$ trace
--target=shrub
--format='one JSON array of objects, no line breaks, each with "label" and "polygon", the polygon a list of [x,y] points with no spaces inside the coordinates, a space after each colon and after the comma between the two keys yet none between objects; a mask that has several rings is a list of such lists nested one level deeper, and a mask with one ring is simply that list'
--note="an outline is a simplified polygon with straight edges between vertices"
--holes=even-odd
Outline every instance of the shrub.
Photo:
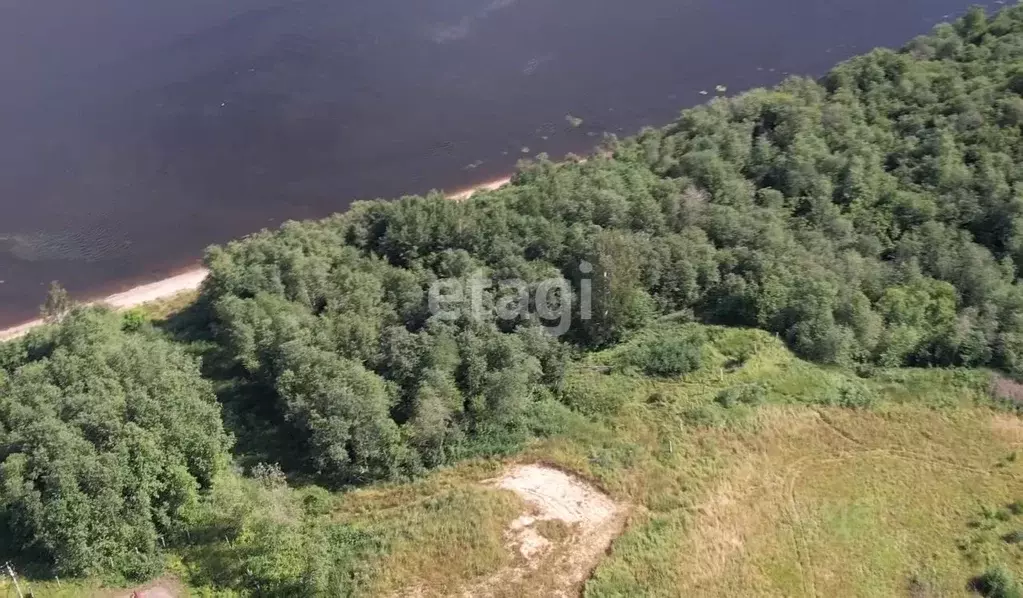
[{"label": "shrub", "polygon": [[714,400],[723,407],[730,408],[738,404],[751,405],[757,405],[764,402],[766,395],[766,390],[761,384],[745,384],[725,389],[718,393]]},{"label": "shrub", "polygon": [[646,375],[665,377],[675,377],[697,370],[702,362],[703,347],[705,340],[703,336],[698,334],[691,334],[683,336],[662,337],[643,345],[630,353],[630,364],[642,370]]},{"label": "shrub", "polygon": [[139,331],[148,321],[145,311],[140,308],[136,308],[126,311],[122,316],[122,327],[125,331],[132,332]]},{"label": "shrub", "polygon": [[989,598],[1023,598],[1023,590],[1010,571],[1001,566],[990,569],[971,580],[971,587],[982,596]]},{"label": "shrub", "polygon": [[689,425],[698,428],[707,428],[716,427],[721,425],[725,422],[724,412],[709,405],[703,405],[687,409],[682,415],[684,421]]},{"label": "shrub", "polygon": [[820,397],[818,402],[825,405],[836,406],[854,409],[862,409],[869,408],[877,402],[878,398],[875,392],[864,384],[848,379],[842,379],[836,384],[827,389]]},{"label": "shrub", "polygon": [[587,372],[568,376],[559,396],[561,401],[573,409],[588,415],[612,415],[618,412],[621,407],[630,397],[629,389],[634,385],[633,381],[624,376],[614,374],[610,375],[595,375]]},{"label": "shrub", "polygon": [[250,473],[253,478],[263,486],[268,489],[281,488],[287,486],[287,479],[285,474],[278,463],[268,463],[260,462],[253,466]]},{"label": "shrub", "polygon": [[992,396],[996,401],[1004,404],[1012,408],[1019,408],[1023,407],[1023,384],[1002,376],[995,376],[992,381],[990,390]]}]

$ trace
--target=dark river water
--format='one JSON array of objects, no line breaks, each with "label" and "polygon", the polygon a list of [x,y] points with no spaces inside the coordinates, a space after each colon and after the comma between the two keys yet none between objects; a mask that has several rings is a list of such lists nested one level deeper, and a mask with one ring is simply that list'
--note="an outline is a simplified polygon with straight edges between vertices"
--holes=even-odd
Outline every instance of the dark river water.
[{"label": "dark river water", "polygon": [[[835,62],[878,45],[896,46],[963,11],[971,0],[159,0],[0,0],[0,326],[33,317],[50,280],[58,280],[78,297],[90,297],[174,273],[197,262],[205,247],[290,219],[316,217],[345,209],[352,200],[462,187],[508,174],[518,158],[543,152],[556,156],[589,148],[603,131],[624,133],[670,121],[680,109],[704,101],[721,84],[730,92],[778,82],[787,73],[821,75]],[[567,124],[568,114],[584,119],[577,129]]]}]

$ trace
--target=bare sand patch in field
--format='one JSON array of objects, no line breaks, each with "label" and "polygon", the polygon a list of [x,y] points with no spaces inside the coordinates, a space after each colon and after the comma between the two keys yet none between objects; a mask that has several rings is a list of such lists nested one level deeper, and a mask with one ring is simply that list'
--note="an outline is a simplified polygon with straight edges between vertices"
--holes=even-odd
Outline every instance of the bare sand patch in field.
[{"label": "bare sand patch in field", "polygon": [[[517,566],[501,571],[463,591],[463,596],[568,596],[576,593],[623,527],[626,509],[599,490],[575,477],[557,469],[540,465],[520,465],[512,468],[499,478],[489,481],[493,486],[514,492],[529,506],[529,510],[513,521],[506,531],[509,550],[515,551],[521,558]],[[551,534],[552,529],[561,529],[563,533]]]}]

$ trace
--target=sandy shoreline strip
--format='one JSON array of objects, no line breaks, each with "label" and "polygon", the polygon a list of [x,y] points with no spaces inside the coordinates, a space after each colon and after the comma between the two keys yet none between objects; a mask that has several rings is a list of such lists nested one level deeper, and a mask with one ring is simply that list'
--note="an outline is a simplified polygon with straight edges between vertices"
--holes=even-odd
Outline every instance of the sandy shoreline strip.
[{"label": "sandy shoreline strip", "polygon": [[511,182],[511,176],[490,181],[459,191],[448,194],[448,199],[459,200],[463,200],[472,196],[475,192],[485,190],[495,190],[502,187]]},{"label": "sandy shoreline strip", "polygon": [[[164,279],[134,287],[126,291],[111,295],[95,301],[88,302],[88,304],[105,304],[117,309],[129,309],[147,303],[173,296],[183,292],[198,289],[209,272],[204,268],[196,268],[180,274]],[[0,331],[0,342],[14,339],[24,335],[34,328],[43,324],[43,320],[37,319],[17,326]]]},{"label": "sandy shoreline strip", "polygon": [[[128,309],[176,295],[184,292],[198,289],[209,272],[204,268],[196,268],[171,277],[142,285],[88,303],[91,304],[105,304],[117,309]],[[510,183],[510,177],[505,177],[448,194],[449,199],[465,200],[478,190],[494,190]],[[26,334],[34,328],[43,324],[41,318],[0,331],[0,341],[12,340]]]}]

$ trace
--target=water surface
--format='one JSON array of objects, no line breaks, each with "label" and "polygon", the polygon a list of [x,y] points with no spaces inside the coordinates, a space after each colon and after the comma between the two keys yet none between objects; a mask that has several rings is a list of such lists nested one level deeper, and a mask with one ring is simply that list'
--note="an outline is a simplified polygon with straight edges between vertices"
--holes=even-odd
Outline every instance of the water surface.
[{"label": "water surface", "polygon": [[[965,10],[972,0],[423,0],[340,1],[335,0],[4,0],[0,5],[0,289],[0,326],[33,316],[50,280],[58,280],[78,296],[95,296],[195,264],[204,247],[294,218],[318,217],[347,208],[353,199],[392,196],[438,188],[455,189],[508,173],[519,158],[545,151],[555,156],[588,149],[602,132],[631,133],[644,125],[663,124],[722,85],[730,92],[778,82],[788,73],[819,75],[840,60],[878,45],[896,46]],[[568,125],[568,114],[584,119],[580,127]]]}]

